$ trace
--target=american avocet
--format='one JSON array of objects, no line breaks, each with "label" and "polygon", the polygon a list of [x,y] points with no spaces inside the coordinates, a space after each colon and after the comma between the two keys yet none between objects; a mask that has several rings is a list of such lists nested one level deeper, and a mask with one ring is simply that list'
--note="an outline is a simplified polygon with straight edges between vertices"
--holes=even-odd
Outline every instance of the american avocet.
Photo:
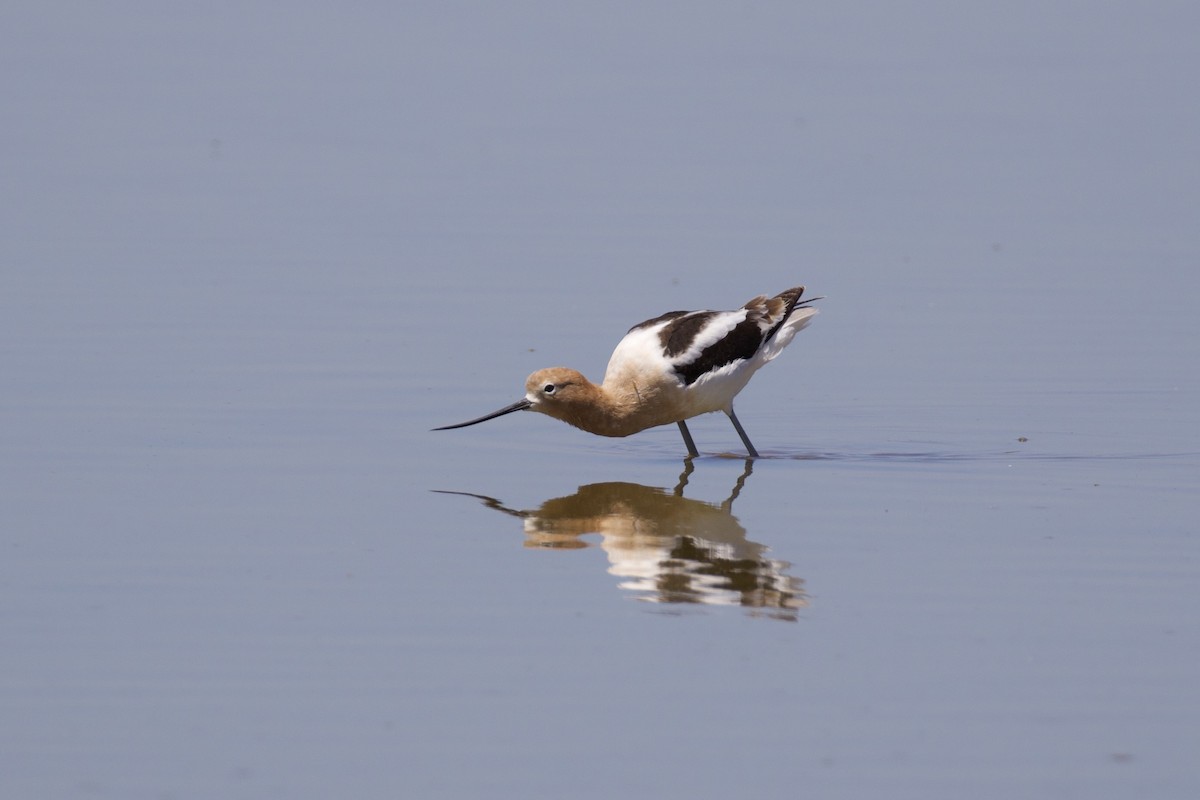
[{"label": "american avocet", "polygon": [[690,457],[699,455],[685,420],[704,413],[723,411],[729,418],[751,457],[759,456],[735,414],[732,401],[759,368],[776,357],[815,316],[818,309],[806,306],[820,297],[799,302],[805,287],[799,286],[771,298],[759,295],[735,311],[672,311],[634,326],[614,349],[601,386],[594,384],[574,369],[555,367],[535,371],[526,381],[526,397],[510,406],[466,422],[433,429],[444,430],[469,426],[520,410],[532,410],[557,418],[583,430],[603,436],[622,437],[656,426],[677,423]]}]

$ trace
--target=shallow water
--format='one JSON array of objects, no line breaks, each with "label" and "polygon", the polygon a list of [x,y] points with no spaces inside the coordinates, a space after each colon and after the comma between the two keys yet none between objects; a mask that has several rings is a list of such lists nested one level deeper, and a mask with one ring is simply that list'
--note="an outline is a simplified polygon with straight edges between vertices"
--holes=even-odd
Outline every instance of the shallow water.
[{"label": "shallow water", "polygon": [[[31,6],[1,26],[12,119],[0,133],[5,179],[0,308],[0,795],[16,797],[555,797],[789,795],[832,797],[1196,797],[1196,770],[1200,456],[1200,236],[1200,110],[1191,102],[1196,11],[1164,4],[1078,16],[1054,9],[934,10],[632,7],[605,15],[550,4],[507,11],[297,9],[289,16],[110,8],[63,20]],[[598,378],[614,343],[631,324],[674,308],[727,307],[800,283],[825,296],[820,317],[738,397],[738,415],[764,458],[747,462],[734,429],[718,414],[689,423],[702,455],[690,461],[673,425],[609,441],[527,413],[464,430],[430,432],[517,400],[529,371],[561,363]]]}]

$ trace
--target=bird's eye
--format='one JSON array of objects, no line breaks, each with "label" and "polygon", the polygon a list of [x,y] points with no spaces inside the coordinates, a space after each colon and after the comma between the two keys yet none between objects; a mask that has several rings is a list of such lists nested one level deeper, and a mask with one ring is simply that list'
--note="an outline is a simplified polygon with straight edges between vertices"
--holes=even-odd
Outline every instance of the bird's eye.
[{"label": "bird's eye", "polygon": [[556,387],[553,383],[548,383],[543,387],[543,392],[548,395],[554,394]]}]

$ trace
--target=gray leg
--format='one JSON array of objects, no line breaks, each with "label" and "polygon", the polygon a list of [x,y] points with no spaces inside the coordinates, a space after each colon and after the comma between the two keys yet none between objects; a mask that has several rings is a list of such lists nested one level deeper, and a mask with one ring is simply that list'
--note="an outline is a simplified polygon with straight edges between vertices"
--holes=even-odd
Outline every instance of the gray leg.
[{"label": "gray leg", "polygon": [[759,454],[754,447],[736,416],[731,406],[726,412],[745,446],[750,457],[754,458],[758,458]]},{"label": "gray leg", "polygon": [[691,435],[683,419],[678,421],[678,426],[685,442],[688,452],[689,457],[697,457],[699,454]]}]

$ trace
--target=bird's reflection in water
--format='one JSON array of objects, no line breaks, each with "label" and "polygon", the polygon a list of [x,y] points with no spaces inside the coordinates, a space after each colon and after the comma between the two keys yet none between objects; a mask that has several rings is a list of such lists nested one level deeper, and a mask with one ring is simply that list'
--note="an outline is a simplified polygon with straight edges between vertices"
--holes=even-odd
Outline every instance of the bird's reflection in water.
[{"label": "bird's reflection in water", "polygon": [[767,557],[768,547],[748,539],[745,530],[732,513],[732,505],[753,469],[750,459],[727,499],[717,504],[686,498],[682,494],[694,466],[689,458],[674,491],[624,482],[600,483],[583,486],[572,496],[549,499],[536,510],[513,510],[494,498],[462,492],[445,492],[476,497],[489,507],[523,520],[526,547],[542,549],[571,549],[589,547],[585,536],[597,534],[610,563],[609,572],[621,579],[620,587],[635,593],[641,600],[670,604],[740,605],[753,614],[794,621],[807,602],[802,580],[785,574],[791,564]]}]

